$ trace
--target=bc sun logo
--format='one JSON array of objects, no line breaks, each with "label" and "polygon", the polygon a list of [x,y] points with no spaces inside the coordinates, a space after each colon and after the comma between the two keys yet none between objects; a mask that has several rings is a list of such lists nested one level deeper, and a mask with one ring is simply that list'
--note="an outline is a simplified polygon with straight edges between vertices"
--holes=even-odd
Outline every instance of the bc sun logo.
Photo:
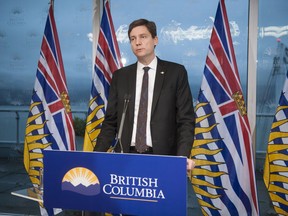
[{"label": "bc sun logo", "polygon": [[69,170],[64,176],[62,180],[62,190],[65,191],[70,191],[81,194],[85,195],[92,196],[96,195],[100,193],[100,183],[97,176],[90,170],[86,168],[82,167],[76,167],[74,168]]}]

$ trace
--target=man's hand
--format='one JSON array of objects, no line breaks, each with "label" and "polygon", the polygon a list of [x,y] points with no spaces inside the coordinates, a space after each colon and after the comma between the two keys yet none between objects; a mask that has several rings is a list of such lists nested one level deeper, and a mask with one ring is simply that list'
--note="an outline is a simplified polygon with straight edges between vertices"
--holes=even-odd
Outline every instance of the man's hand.
[{"label": "man's hand", "polygon": [[195,166],[195,162],[191,159],[187,158],[187,175],[191,180],[192,176],[192,171]]},{"label": "man's hand", "polygon": [[193,171],[192,170],[195,166],[195,162],[191,159],[187,158],[187,172]]}]

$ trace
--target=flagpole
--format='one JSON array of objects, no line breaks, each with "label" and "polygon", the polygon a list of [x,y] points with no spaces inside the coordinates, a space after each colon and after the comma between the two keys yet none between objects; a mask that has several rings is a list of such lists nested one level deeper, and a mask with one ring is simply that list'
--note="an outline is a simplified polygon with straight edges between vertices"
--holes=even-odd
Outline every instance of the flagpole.
[{"label": "flagpole", "polygon": [[248,44],[248,64],[247,85],[247,106],[248,118],[250,122],[251,133],[252,137],[252,144],[253,148],[254,162],[256,162],[256,131],[257,133],[256,124],[256,112],[257,108],[256,106],[257,96],[256,92],[257,92],[256,86],[254,82],[257,78],[257,38],[258,32],[257,28],[258,24],[258,0],[253,0],[255,1],[250,1],[249,6],[250,7],[249,14],[249,33],[248,39],[249,37]]},{"label": "flagpole", "polygon": [[94,72],[94,66],[96,54],[97,45],[98,43],[98,39],[100,28],[100,22],[102,15],[103,8],[104,6],[104,2],[101,0],[93,0],[93,30],[92,28],[93,33],[92,44],[93,42],[92,51],[92,69],[91,73],[93,74]]}]

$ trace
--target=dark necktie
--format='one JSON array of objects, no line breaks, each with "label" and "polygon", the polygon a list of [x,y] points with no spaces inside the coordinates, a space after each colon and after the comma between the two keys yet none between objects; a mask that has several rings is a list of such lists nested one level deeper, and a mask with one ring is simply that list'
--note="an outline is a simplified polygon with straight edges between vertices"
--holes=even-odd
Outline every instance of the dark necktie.
[{"label": "dark necktie", "polygon": [[148,97],[148,72],[150,68],[151,67],[145,67],[143,68],[144,72],[142,83],[141,95],[140,100],[138,115],[137,124],[136,136],[136,140],[135,147],[137,151],[141,153],[145,151],[148,147],[146,144],[146,133],[147,117]]}]

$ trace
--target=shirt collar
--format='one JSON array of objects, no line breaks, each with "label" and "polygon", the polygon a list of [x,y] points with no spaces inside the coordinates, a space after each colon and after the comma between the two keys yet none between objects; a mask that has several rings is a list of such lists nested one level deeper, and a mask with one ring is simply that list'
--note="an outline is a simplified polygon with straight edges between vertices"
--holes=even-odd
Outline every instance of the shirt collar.
[{"label": "shirt collar", "polygon": [[151,68],[150,69],[154,70],[155,71],[156,71],[157,63],[158,60],[156,56],[155,57],[154,59],[153,59],[149,65],[144,65],[138,61],[137,64],[137,69],[141,69],[142,71],[143,67],[147,66]]}]

